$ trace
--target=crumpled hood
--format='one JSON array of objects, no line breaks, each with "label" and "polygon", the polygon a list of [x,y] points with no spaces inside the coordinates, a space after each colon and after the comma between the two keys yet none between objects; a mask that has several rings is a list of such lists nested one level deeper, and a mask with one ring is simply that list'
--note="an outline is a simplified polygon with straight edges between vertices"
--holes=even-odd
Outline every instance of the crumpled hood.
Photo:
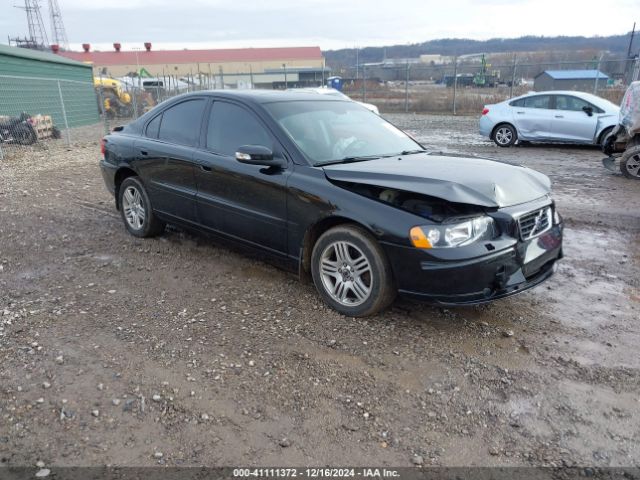
[{"label": "crumpled hood", "polygon": [[345,164],[328,165],[323,167],[326,176],[331,180],[366,184],[424,194],[453,202],[489,207],[508,207],[537,199],[550,193],[550,181],[547,176],[534,170],[493,160],[479,158],[429,154],[425,153]]}]

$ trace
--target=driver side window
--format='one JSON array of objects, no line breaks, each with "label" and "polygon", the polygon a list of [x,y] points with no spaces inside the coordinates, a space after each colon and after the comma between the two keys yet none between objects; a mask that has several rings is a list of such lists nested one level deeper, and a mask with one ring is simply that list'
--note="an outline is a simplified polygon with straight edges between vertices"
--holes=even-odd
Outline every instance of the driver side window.
[{"label": "driver side window", "polygon": [[207,149],[226,156],[234,156],[239,146],[247,145],[257,145],[264,146],[273,150],[273,142],[269,133],[255,115],[247,110],[234,104],[219,101],[215,101],[212,107],[209,119],[207,134]]}]

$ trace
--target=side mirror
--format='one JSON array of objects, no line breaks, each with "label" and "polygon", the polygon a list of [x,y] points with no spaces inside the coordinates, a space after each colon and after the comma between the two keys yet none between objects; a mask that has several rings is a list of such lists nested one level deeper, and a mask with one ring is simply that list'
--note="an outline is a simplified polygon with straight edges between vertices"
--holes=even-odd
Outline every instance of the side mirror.
[{"label": "side mirror", "polygon": [[593,108],[589,106],[586,106],[582,107],[582,109],[588,116],[592,116],[593,114]]},{"label": "side mirror", "polygon": [[272,150],[267,147],[259,145],[246,145],[238,147],[235,157],[238,162],[246,164],[273,167],[282,167],[284,164],[282,159],[274,158]]}]

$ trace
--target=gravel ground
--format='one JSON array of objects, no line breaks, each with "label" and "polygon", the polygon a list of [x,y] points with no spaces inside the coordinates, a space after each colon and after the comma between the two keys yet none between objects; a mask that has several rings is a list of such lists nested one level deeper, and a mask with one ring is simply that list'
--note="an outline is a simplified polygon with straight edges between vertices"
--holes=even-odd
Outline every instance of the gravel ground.
[{"label": "gravel ground", "polygon": [[499,149],[478,136],[475,118],[405,115],[388,116],[430,147],[518,161],[548,174],[554,182],[554,194],[567,223],[564,259],[556,276],[534,290],[484,306],[444,309],[398,300],[388,312],[366,319],[347,318],[325,308],[313,288],[272,266],[204,238],[173,228],[157,239],[139,240],[127,234],[99,175],[97,144],[77,144],[71,149],[33,150],[0,162],[0,459],[3,465],[130,465],[450,465],[558,465],[630,466],[640,464],[640,357],[637,352],[640,336],[639,184],[602,169],[598,149],[546,145]]}]

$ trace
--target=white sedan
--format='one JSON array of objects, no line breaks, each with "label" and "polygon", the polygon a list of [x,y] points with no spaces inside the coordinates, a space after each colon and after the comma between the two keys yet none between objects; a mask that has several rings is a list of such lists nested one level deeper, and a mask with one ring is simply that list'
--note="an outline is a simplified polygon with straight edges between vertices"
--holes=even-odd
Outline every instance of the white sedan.
[{"label": "white sedan", "polygon": [[500,147],[512,146],[516,141],[576,143],[585,144],[600,144],[617,123],[619,107],[605,99],[588,93],[573,91],[550,91],[531,93],[499,103],[485,106],[480,119],[480,134],[490,138]]},{"label": "white sedan", "polygon": [[329,95],[353,101],[361,105],[379,116],[379,111],[378,107],[372,104],[368,103],[361,102],[353,100],[349,97],[343,93],[335,89],[326,87],[318,87],[316,88],[304,88],[288,89],[291,91],[295,91],[307,93],[316,93],[324,95]]}]

